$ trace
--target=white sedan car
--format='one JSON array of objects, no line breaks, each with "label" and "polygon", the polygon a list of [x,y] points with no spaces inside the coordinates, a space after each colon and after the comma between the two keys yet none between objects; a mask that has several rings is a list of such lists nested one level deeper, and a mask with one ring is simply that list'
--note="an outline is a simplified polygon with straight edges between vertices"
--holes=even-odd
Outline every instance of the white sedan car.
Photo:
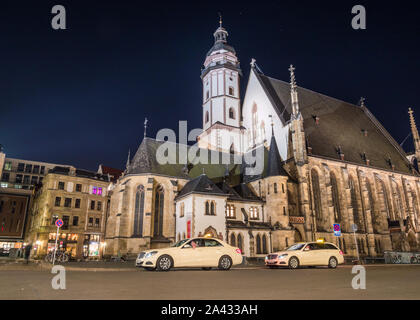
[{"label": "white sedan car", "polygon": [[182,240],[174,244],[171,248],[156,249],[140,252],[136,260],[135,265],[149,270],[167,271],[175,267],[200,267],[207,270],[216,267],[222,270],[228,270],[234,265],[242,264],[243,259],[242,254],[240,249],[232,246],[218,239],[210,238],[195,238]]},{"label": "white sedan car", "polygon": [[340,264],[344,264],[344,259],[343,252],[332,243],[320,242],[309,242],[305,243],[299,243],[294,245],[283,251],[270,254],[265,257],[265,265],[271,268],[282,267],[288,267],[291,269],[296,269],[302,266],[327,266],[330,268],[335,268]]}]

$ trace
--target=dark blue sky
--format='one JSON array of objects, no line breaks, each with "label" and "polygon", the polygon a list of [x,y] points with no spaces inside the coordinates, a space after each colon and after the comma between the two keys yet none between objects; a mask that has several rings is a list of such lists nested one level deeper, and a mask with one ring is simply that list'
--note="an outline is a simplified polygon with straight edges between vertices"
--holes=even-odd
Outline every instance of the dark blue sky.
[{"label": "dark blue sky", "polygon": [[[154,137],[160,128],[177,128],[178,120],[188,120],[190,130],[201,126],[201,89],[200,70],[207,52],[213,43],[213,33],[218,25],[217,11],[223,11],[224,26],[230,33],[229,42],[237,51],[244,74],[241,86],[246,86],[250,60],[253,56],[266,75],[288,81],[288,65],[295,64],[298,85],[353,103],[365,96],[367,105],[400,144],[410,131],[407,110],[409,106],[413,107],[420,125],[419,72],[419,58],[420,12],[413,1],[400,1],[392,6],[382,1],[256,1],[249,3],[242,1],[210,2],[156,1],[143,4],[138,1],[74,1],[2,1],[0,5],[1,50],[0,93],[0,144],[4,144],[6,156],[73,165],[82,168],[96,170],[99,163],[120,168],[124,167],[129,147],[134,154],[142,138],[144,116],[150,120],[148,135]],[[357,32],[351,28],[351,7],[362,3],[367,9],[367,30]],[[51,8],[57,4],[65,5],[67,12],[67,30],[57,31],[51,28]],[[403,147],[412,150],[410,138]]]}]

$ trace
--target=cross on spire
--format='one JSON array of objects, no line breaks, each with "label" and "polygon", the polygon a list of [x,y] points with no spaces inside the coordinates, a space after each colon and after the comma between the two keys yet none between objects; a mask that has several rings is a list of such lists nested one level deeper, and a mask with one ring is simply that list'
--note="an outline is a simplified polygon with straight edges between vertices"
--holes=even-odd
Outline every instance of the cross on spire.
[{"label": "cross on spire", "polygon": [[222,27],[222,16],[221,12],[218,12],[219,18],[219,26]]}]

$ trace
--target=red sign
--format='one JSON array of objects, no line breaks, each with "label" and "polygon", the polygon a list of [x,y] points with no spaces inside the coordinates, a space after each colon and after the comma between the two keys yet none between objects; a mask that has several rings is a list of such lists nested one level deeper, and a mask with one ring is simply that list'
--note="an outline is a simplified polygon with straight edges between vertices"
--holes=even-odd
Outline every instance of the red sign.
[{"label": "red sign", "polygon": [[188,220],[187,223],[187,238],[191,238],[191,220]]},{"label": "red sign", "polygon": [[63,226],[63,220],[59,219],[57,219],[55,223],[58,228],[61,228],[59,227]]}]

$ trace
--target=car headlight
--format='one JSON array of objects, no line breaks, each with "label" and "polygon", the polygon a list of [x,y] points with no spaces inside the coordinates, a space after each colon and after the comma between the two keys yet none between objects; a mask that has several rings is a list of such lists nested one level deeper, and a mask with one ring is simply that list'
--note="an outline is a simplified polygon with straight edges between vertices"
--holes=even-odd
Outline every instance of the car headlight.
[{"label": "car headlight", "polygon": [[283,254],[279,256],[278,255],[278,259],[282,259],[288,256],[288,254]]},{"label": "car headlight", "polygon": [[267,257],[266,255],[265,260],[268,260],[268,256]]},{"label": "car headlight", "polygon": [[146,253],[145,257],[146,259],[151,257],[156,254],[157,254],[157,251],[154,251]]}]

